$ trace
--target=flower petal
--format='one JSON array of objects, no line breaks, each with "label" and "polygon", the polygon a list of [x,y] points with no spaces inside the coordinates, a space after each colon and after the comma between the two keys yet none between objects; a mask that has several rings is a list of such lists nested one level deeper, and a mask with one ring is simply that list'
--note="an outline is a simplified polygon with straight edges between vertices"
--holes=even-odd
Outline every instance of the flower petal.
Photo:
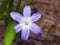
[{"label": "flower petal", "polygon": [[11,12],[10,15],[12,18],[18,22],[20,22],[22,18],[22,15],[16,12]]},{"label": "flower petal", "polygon": [[43,28],[41,28],[35,24],[33,23],[30,29],[31,29],[32,32],[36,34],[39,34],[43,32],[42,29]]},{"label": "flower petal", "polygon": [[25,6],[23,10],[23,13],[24,17],[29,17],[31,14],[31,10],[30,6]]},{"label": "flower petal", "polygon": [[14,29],[17,34],[20,30],[21,31],[22,28],[20,24],[17,24],[14,28]]},{"label": "flower petal", "polygon": [[37,13],[34,13],[31,17],[32,22],[34,22],[38,20],[40,17],[41,19],[41,15],[38,11]]},{"label": "flower petal", "polygon": [[22,40],[27,40],[29,36],[29,29],[26,28],[22,30],[21,37]]}]

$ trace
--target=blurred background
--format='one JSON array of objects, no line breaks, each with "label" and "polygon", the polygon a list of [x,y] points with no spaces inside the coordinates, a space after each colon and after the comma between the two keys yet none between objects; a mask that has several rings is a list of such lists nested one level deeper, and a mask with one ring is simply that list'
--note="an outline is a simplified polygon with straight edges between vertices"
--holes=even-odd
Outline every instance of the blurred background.
[{"label": "blurred background", "polygon": [[[60,45],[60,0],[34,0],[32,4],[30,5],[32,10],[32,13],[37,12],[37,11],[41,13],[42,15],[41,19],[40,19],[36,22],[35,23],[40,26],[43,30],[43,33],[39,35],[36,35],[31,32],[30,35],[29,39],[26,41],[22,41],[20,38],[20,33],[16,34],[16,36],[12,44],[13,45]],[[3,42],[4,34],[6,30],[6,25],[3,19],[1,19],[0,22],[0,45],[3,45]],[[19,12],[23,10],[24,6],[30,1],[28,0],[21,0],[21,4],[19,8]],[[16,6],[18,2],[18,0],[14,0],[13,3],[12,11],[16,11]],[[1,5],[3,0],[0,0],[0,7]],[[8,10],[5,10],[4,14],[7,14],[5,12]],[[8,5],[7,6],[8,8]],[[5,9],[5,8],[4,7],[4,9]]]}]

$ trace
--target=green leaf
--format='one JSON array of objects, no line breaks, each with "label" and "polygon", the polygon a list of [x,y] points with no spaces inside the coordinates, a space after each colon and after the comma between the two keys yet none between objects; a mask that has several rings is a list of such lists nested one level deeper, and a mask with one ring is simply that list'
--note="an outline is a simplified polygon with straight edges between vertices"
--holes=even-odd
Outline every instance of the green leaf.
[{"label": "green leaf", "polygon": [[34,1],[35,0],[29,0],[29,3],[25,4],[27,5],[31,5]]},{"label": "green leaf", "polygon": [[2,5],[0,7],[0,16],[2,16],[7,6],[9,0],[2,0]]},{"label": "green leaf", "polygon": [[14,25],[15,27],[16,22],[12,21],[14,20],[9,19],[8,24],[6,30],[4,37],[4,45],[11,45],[11,43],[12,43],[14,39],[16,34],[14,30]]},{"label": "green leaf", "polygon": [[7,14],[10,14],[11,10],[12,12],[13,2],[15,0],[10,0],[8,3]]},{"label": "green leaf", "polygon": [[21,3],[22,0],[18,0],[17,6],[16,7],[16,11],[19,12],[19,10]]}]

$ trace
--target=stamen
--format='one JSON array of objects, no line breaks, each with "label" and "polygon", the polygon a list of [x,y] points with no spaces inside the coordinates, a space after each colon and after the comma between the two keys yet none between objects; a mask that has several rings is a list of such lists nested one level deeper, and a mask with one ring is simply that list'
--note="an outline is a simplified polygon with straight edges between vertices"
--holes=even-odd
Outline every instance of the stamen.
[{"label": "stamen", "polygon": [[26,21],[22,22],[26,25],[28,25],[28,21]]}]

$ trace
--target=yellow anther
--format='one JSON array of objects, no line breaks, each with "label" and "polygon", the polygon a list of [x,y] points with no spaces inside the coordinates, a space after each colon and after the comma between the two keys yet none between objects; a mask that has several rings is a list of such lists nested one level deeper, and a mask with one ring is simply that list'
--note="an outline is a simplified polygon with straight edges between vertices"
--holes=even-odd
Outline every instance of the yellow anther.
[{"label": "yellow anther", "polygon": [[28,21],[24,21],[24,24],[27,25],[28,25]]}]

